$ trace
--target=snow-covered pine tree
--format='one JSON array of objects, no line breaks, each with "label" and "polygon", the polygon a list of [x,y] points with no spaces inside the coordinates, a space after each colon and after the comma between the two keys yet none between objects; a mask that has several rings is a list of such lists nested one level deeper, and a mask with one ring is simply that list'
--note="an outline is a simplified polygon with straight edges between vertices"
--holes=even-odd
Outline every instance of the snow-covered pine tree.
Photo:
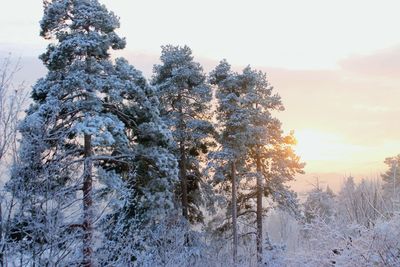
[{"label": "snow-covered pine tree", "polygon": [[213,145],[212,138],[214,130],[210,120],[210,110],[212,95],[210,87],[207,83],[205,75],[200,64],[193,60],[192,52],[190,48],[186,46],[183,47],[168,45],[162,47],[161,64],[154,66],[154,75],[151,83],[155,86],[161,102],[161,116],[171,130],[176,145],[174,151],[179,163],[179,176],[181,181],[179,189],[177,191],[182,204],[182,215],[191,222],[199,222],[203,221],[203,215],[201,211],[200,206],[204,204],[207,199],[205,195],[210,189],[207,184],[201,170],[201,163],[208,151],[209,147]]},{"label": "snow-covered pine tree", "polygon": [[382,176],[382,182],[383,196],[385,200],[386,204],[391,211],[392,212],[398,212],[400,209],[400,153],[399,155],[391,157],[386,158],[384,162],[388,168],[386,172]]},{"label": "snow-covered pine tree", "polygon": [[340,220],[344,223],[348,224],[348,223],[357,221],[357,216],[356,214],[358,209],[357,206],[357,202],[355,198],[356,186],[353,176],[348,176],[350,177],[345,178],[342,185],[337,197],[338,201],[338,211]]},{"label": "snow-covered pine tree", "polygon": [[219,64],[210,74],[210,83],[216,86],[216,94],[218,102],[217,112],[218,130],[220,133],[218,140],[220,144],[220,150],[214,153],[214,159],[219,163],[216,168],[215,183],[220,184],[226,189],[231,191],[231,201],[228,211],[228,217],[232,218],[233,246],[233,264],[237,263],[238,232],[237,221],[237,191],[240,178],[237,174],[243,165],[245,160],[246,155],[248,135],[247,128],[250,122],[247,112],[243,107],[243,98],[247,92],[247,88],[240,86],[238,75],[231,70],[231,67],[227,61],[223,60]]},{"label": "snow-covered pine tree", "polygon": [[318,185],[310,191],[304,204],[303,203],[304,209],[304,214],[306,222],[310,224],[316,221],[319,221],[327,224],[333,221],[335,213],[334,199],[332,195],[322,189]]},{"label": "snow-covered pine tree", "polygon": [[[281,122],[272,116],[271,112],[276,111],[280,111],[284,109],[279,95],[273,93],[273,88],[269,83],[264,72],[252,70],[248,65],[238,77],[239,85],[247,93],[243,96],[242,107],[247,112],[250,123],[247,126],[248,137],[246,145],[248,149],[247,153],[246,176],[256,178],[256,187],[250,183],[248,188],[240,194],[239,205],[240,213],[249,214],[254,214],[247,212],[251,205],[252,199],[256,198],[256,223],[257,233],[256,237],[257,251],[257,260],[260,265],[262,260],[263,237],[262,239],[263,227],[263,214],[267,211],[263,206],[263,196],[270,197],[275,201],[281,201],[281,204],[292,206],[296,200],[291,198],[294,194],[283,184],[294,179],[295,174],[302,172],[303,165],[293,151],[291,146],[295,141],[292,136],[284,136],[281,127]],[[287,200],[295,201],[289,204]]]},{"label": "snow-covered pine tree", "polygon": [[109,93],[108,103],[116,109],[121,120],[126,121],[126,129],[129,142],[134,147],[134,155],[125,170],[123,190],[117,191],[112,202],[113,212],[106,217],[103,224],[106,239],[103,246],[98,252],[98,256],[101,260],[101,265],[108,266],[130,266],[134,265],[145,266],[146,262],[158,263],[157,252],[163,249],[155,240],[167,239],[171,237],[163,236],[154,238],[153,234],[159,227],[163,227],[167,230],[180,225],[171,222],[178,216],[174,201],[174,193],[175,185],[178,181],[178,171],[176,157],[170,152],[173,142],[171,133],[159,116],[159,105],[158,96],[140,72],[123,59],[117,59],[115,69],[111,75],[113,78]]},{"label": "snow-covered pine tree", "polygon": [[355,184],[354,179],[352,176],[345,179],[341,189],[337,197],[337,204],[338,222],[342,224],[352,224],[356,223],[370,228],[374,226],[378,219],[387,219],[387,216],[393,215],[392,204],[392,199],[385,199],[382,193],[382,187],[380,181],[377,181],[362,179],[359,184]]},{"label": "snow-covered pine tree", "polygon": [[[382,197],[382,188],[381,184],[377,181],[362,179],[358,185],[355,193],[355,197],[358,201],[359,215],[360,213],[359,219],[357,222],[358,224],[363,225],[370,228],[374,227],[376,223],[380,223],[378,219],[387,219],[387,208]],[[398,203],[395,198],[394,206],[395,208]],[[398,211],[394,210],[392,211],[396,213]]]},{"label": "snow-covered pine tree", "polygon": [[326,190],[325,190],[327,194],[331,196],[332,198],[336,197],[335,193],[333,191],[329,186],[330,185],[327,185]]},{"label": "snow-covered pine tree", "polygon": [[211,74],[211,82],[217,85],[217,97],[219,98],[218,117],[222,132],[221,141],[222,151],[216,154],[226,156],[234,152],[238,157],[236,162],[242,178],[248,178],[237,181],[236,190],[232,191],[232,195],[237,193],[237,197],[231,196],[231,205],[237,204],[237,208],[233,209],[233,213],[237,212],[237,216],[251,222],[256,214],[257,236],[257,260],[261,264],[262,256],[262,218],[267,209],[263,207],[263,197],[271,198],[277,205],[297,212],[297,199],[295,194],[285,183],[293,179],[297,173],[302,173],[303,164],[299,162],[299,157],[295,155],[292,147],[295,142],[293,135],[284,135],[279,121],[271,115],[271,111],[283,109],[279,96],[272,94],[272,88],[269,84],[264,73],[252,70],[250,67],[246,67],[241,74],[231,72],[229,64],[223,60]]},{"label": "snow-covered pine tree", "polygon": [[[109,53],[111,49],[123,49],[126,42],[113,31],[119,27],[119,19],[96,0],[45,0],[44,5],[44,16],[40,23],[42,37],[53,42],[40,57],[48,70],[47,76],[39,80],[33,88],[32,95],[33,102],[20,128],[22,136],[20,155],[22,164],[15,166],[12,177],[7,186],[19,202],[19,210],[15,219],[14,240],[20,240],[21,265],[73,265],[92,266],[93,236],[96,219],[95,204],[98,208],[96,192],[97,182],[106,180],[105,184],[119,183],[122,175],[113,168],[104,167],[110,162],[123,168],[132,157],[124,124],[112,108],[105,104],[110,83],[109,71],[112,65]],[[82,247],[81,253],[77,250]]]}]

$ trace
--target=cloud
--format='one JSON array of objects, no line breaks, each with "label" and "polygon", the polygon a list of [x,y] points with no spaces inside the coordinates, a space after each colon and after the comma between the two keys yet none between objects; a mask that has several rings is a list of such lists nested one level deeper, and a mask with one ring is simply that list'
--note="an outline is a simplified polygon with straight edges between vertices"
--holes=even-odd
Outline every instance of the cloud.
[{"label": "cloud", "polygon": [[344,135],[349,141],[359,145],[377,145],[382,144],[387,140],[396,140],[400,135],[400,125],[395,123],[398,119],[399,112],[398,99],[400,99],[400,80],[388,78],[376,75],[375,76],[360,72],[351,75],[347,69],[327,70],[292,70],[263,68],[276,90],[282,97],[286,110],[278,115],[288,129],[315,129]]},{"label": "cloud", "polygon": [[359,111],[375,113],[381,113],[396,112],[400,111],[400,108],[396,107],[378,106],[369,106],[361,104],[355,104],[354,106],[353,104],[353,109]]},{"label": "cloud", "polygon": [[346,70],[363,75],[374,76],[378,76],[395,79],[400,79],[400,45],[399,45],[388,48],[382,49],[366,55],[355,55],[345,59],[339,62],[340,66],[345,70]]}]

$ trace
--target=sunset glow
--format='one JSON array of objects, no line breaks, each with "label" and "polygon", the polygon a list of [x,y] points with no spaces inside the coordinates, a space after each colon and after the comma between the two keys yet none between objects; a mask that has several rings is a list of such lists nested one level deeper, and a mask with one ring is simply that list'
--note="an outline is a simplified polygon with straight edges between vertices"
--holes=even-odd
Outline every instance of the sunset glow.
[{"label": "sunset glow", "polygon": [[339,136],[332,134],[306,129],[308,130],[303,130],[297,131],[295,135],[298,143],[295,149],[296,153],[300,156],[302,160],[306,162],[318,160],[337,160],[341,158],[341,153],[342,149],[347,146],[341,141]]},{"label": "sunset glow", "polygon": [[[398,1],[335,1],[330,3],[314,0],[298,2],[288,1],[206,1],[188,3],[180,0],[162,1],[138,1],[102,0],[104,4],[121,18],[121,28],[117,31],[127,39],[127,48],[121,54],[148,77],[152,75],[152,65],[158,62],[161,45],[169,44],[188,45],[192,48],[195,59],[201,63],[206,72],[212,70],[222,58],[226,58],[235,70],[240,70],[248,64],[265,72],[275,92],[281,96],[286,110],[277,115],[286,131],[294,130],[298,141],[296,151],[306,163],[306,175],[333,173],[339,177],[351,172],[357,177],[376,176],[385,169],[384,158],[400,153],[400,124],[396,123],[399,113],[398,100],[400,96],[400,40],[397,27],[400,23]],[[5,12],[0,21],[5,26],[0,33],[0,54],[4,55],[10,52],[17,57],[22,56],[22,72],[17,75],[19,80],[33,84],[46,71],[36,57],[44,51],[48,43],[38,36],[40,19],[42,15],[42,0],[26,1],[22,10],[18,1],[8,1],[3,4]]]}]

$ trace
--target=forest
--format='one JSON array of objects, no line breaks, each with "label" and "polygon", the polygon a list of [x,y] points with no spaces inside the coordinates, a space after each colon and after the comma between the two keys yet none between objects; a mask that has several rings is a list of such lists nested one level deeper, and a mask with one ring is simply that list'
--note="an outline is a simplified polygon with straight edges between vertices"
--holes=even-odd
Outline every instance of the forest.
[{"label": "forest", "polygon": [[288,184],[303,172],[306,164],[296,152],[295,130],[287,133],[277,115],[285,110],[281,97],[269,81],[266,73],[248,66],[237,72],[225,58],[208,73],[195,59],[189,46],[165,45],[161,47],[160,64],[154,64],[152,76],[148,78],[123,57],[114,58],[112,52],[125,49],[126,40],[118,34],[119,18],[96,0],[45,0],[39,35],[50,43],[39,57],[48,72],[30,88],[14,82],[20,65],[10,57],[3,59],[0,68],[0,170],[0,266],[278,266],[400,266],[400,181],[397,167],[400,161],[400,155],[383,158],[388,170],[378,179],[365,179],[359,182],[349,175],[336,193],[316,180],[312,190],[301,198]]}]

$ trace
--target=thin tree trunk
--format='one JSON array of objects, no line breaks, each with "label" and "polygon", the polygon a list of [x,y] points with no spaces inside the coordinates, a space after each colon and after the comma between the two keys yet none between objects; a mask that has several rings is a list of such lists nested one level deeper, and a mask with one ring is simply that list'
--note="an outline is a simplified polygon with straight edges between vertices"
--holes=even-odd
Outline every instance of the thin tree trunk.
[{"label": "thin tree trunk", "polygon": [[263,181],[261,171],[261,159],[259,154],[257,154],[256,162],[257,172],[257,208],[256,214],[257,228],[257,235],[256,239],[257,247],[257,262],[260,267],[262,264],[262,258],[263,250],[262,241],[263,239],[262,232],[263,234],[262,215],[263,206],[262,208],[263,185]]},{"label": "thin tree trunk", "polygon": [[6,211],[7,213],[7,219],[3,221],[2,215],[1,204],[0,207],[0,225],[1,231],[0,240],[2,237],[2,246],[0,252],[1,267],[6,266],[7,263],[5,255],[6,247],[6,239],[9,235],[9,228],[11,224],[11,219],[12,209],[14,206],[14,193],[13,191],[12,195],[8,211]]},{"label": "thin tree trunk", "polygon": [[183,144],[181,144],[180,147],[180,156],[179,167],[181,183],[182,197],[182,213],[185,218],[188,219],[188,200],[187,189],[186,160],[186,156],[185,149]]},{"label": "thin tree trunk", "polygon": [[92,152],[91,135],[84,135],[84,156],[85,156],[83,184],[83,227],[84,231],[83,242],[83,261],[82,266],[87,267],[93,266],[92,261],[92,237],[93,233],[92,218],[92,206],[93,202],[92,197],[92,165],[93,167],[91,156],[92,156]]},{"label": "thin tree trunk", "polygon": [[188,219],[188,202],[187,181],[186,158],[185,144],[185,140],[183,132],[184,130],[184,125],[182,96],[180,93],[178,96],[179,114],[180,118],[179,119],[180,143],[180,148],[179,171],[179,176],[181,182],[182,200],[181,198],[182,204],[182,214],[184,218]]},{"label": "thin tree trunk", "polygon": [[2,211],[2,204],[0,201],[0,242],[1,246],[0,253],[0,266],[2,267],[4,266],[4,262],[3,247],[5,246],[3,238],[3,228]]},{"label": "thin tree trunk", "polygon": [[237,188],[236,177],[235,172],[236,174],[236,168],[235,163],[236,162],[232,161],[231,168],[232,188],[232,218],[233,238],[233,260],[235,267],[237,263],[237,256],[238,242],[237,221]]}]

